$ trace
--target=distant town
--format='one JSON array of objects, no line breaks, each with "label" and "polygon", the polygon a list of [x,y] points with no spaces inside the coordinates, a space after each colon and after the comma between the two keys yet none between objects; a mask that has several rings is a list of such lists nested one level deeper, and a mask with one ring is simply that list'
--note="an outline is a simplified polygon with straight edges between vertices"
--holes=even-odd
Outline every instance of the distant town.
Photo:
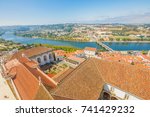
[{"label": "distant town", "polygon": [[[54,25],[45,25],[23,26],[8,26],[0,27],[0,81],[1,85],[0,90],[1,94],[0,99],[5,100],[141,100],[139,99],[149,100],[150,98],[150,50],[127,50],[123,51],[115,50],[103,42],[131,42],[150,43],[150,25],[146,24],[141,25],[109,24],[56,24]],[[100,48],[88,46],[84,46],[82,49],[71,45],[68,46],[45,43],[24,43],[28,42],[28,38],[38,40],[39,38],[46,39],[43,41],[51,40],[79,42],[89,42],[88,44],[93,42],[97,44]],[[9,38],[7,37],[7,33],[15,35],[17,38],[15,42],[15,37]],[[21,37],[23,41],[17,42]]]},{"label": "distant town", "polygon": [[65,24],[59,24],[55,25],[51,25],[35,26],[30,26],[25,28],[25,29],[18,31],[15,32],[15,35],[19,36],[35,38],[42,38],[60,40],[79,41],[91,41],[89,42],[96,41],[150,41],[150,27],[147,23],[147,25],[132,25],[114,24],[115,25],[107,24]]}]

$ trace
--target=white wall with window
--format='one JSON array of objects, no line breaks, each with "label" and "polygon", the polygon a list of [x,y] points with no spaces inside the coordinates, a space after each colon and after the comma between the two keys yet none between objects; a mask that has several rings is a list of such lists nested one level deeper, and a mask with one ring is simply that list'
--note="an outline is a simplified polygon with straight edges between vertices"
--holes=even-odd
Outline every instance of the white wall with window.
[{"label": "white wall with window", "polygon": [[91,56],[95,56],[96,54],[96,52],[95,51],[85,50],[84,51],[85,55],[89,57]]},{"label": "white wall with window", "polygon": [[47,52],[49,53],[44,53],[31,58],[31,59],[36,61],[40,64],[38,65],[45,65],[46,64],[54,61],[54,57],[52,53],[53,52]]},{"label": "white wall with window", "polygon": [[105,91],[109,93],[111,95],[119,99],[132,100],[137,100],[141,99],[131,94],[120,89],[109,84],[105,84],[104,87],[103,91],[104,89],[104,93]]}]

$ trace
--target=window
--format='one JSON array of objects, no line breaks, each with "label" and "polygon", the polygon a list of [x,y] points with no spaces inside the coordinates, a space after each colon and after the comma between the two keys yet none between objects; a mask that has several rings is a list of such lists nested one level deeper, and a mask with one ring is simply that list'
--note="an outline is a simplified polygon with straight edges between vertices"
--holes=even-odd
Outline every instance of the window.
[{"label": "window", "polygon": [[49,55],[49,59],[52,59],[52,55],[50,53]]},{"label": "window", "polygon": [[37,58],[38,63],[41,63],[41,59],[39,58]]},{"label": "window", "polygon": [[110,100],[110,94],[106,92],[103,92],[103,98],[101,99],[106,100]]},{"label": "window", "polygon": [[47,61],[47,56],[45,54],[44,59],[44,61]]}]

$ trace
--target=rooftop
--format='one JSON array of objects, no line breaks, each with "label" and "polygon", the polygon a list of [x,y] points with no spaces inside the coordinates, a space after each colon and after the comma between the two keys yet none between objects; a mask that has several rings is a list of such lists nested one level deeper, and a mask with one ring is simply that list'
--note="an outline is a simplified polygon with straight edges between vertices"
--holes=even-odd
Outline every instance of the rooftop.
[{"label": "rooftop", "polygon": [[76,49],[75,54],[83,54],[85,52],[82,50],[77,50]]},{"label": "rooftop", "polygon": [[90,47],[85,47],[84,51],[85,50],[92,51],[96,51],[98,49]]},{"label": "rooftop", "polygon": [[43,53],[48,52],[52,50],[51,48],[43,47],[35,47],[33,48],[32,48],[24,50],[19,51],[14,54],[13,55],[11,58],[11,60],[16,58],[19,59],[22,57],[22,53],[23,54],[29,58]]},{"label": "rooftop", "polygon": [[63,50],[54,50],[56,51],[52,51],[56,54],[58,55],[56,56],[62,56],[66,55],[66,52]]},{"label": "rooftop", "polygon": [[144,70],[136,67],[132,65],[111,61],[101,60],[93,58],[90,58],[77,67],[77,68],[67,75],[63,81],[59,84],[57,88],[52,90],[51,93],[52,96],[65,97],[69,99],[73,99],[84,100],[88,99],[89,100],[93,100],[98,99],[105,83],[111,84],[111,85],[131,94],[143,99],[150,99],[150,81],[149,77],[150,75],[150,71],[148,70]]},{"label": "rooftop", "polygon": [[34,98],[38,95],[37,93],[39,89],[43,88],[43,86],[39,83],[43,83],[46,84],[52,88],[56,87],[57,83],[41,71],[38,67],[36,62],[32,61],[25,57],[20,58],[20,61],[19,61],[16,59],[10,60],[5,66],[7,70],[7,74],[13,76],[12,79],[19,94],[21,98],[22,99],[27,100],[27,99],[31,100],[32,99],[36,99]]},{"label": "rooftop", "polygon": [[102,52],[97,56],[101,57],[101,59],[109,61],[113,61],[129,64],[134,63],[134,66],[139,67],[145,69],[149,69],[150,67],[148,64],[150,64],[150,60],[149,62],[150,58],[148,56],[144,55],[140,54],[142,55],[137,54],[139,55],[130,55],[126,54],[126,55],[119,53]]},{"label": "rooftop", "polygon": [[84,58],[80,58],[75,56],[70,56],[66,58],[72,60],[82,63],[81,62],[85,61],[85,59]]}]

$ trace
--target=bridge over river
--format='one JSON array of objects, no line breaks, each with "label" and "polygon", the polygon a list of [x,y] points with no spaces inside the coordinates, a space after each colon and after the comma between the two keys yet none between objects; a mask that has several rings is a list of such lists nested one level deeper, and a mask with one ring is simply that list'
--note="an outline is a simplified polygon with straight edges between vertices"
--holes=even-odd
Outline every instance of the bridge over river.
[{"label": "bridge over river", "polygon": [[109,51],[112,51],[113,53],[114,50],[106,45],[99,41],[97,41],[97,45],[98,44],[104,48]]}]

